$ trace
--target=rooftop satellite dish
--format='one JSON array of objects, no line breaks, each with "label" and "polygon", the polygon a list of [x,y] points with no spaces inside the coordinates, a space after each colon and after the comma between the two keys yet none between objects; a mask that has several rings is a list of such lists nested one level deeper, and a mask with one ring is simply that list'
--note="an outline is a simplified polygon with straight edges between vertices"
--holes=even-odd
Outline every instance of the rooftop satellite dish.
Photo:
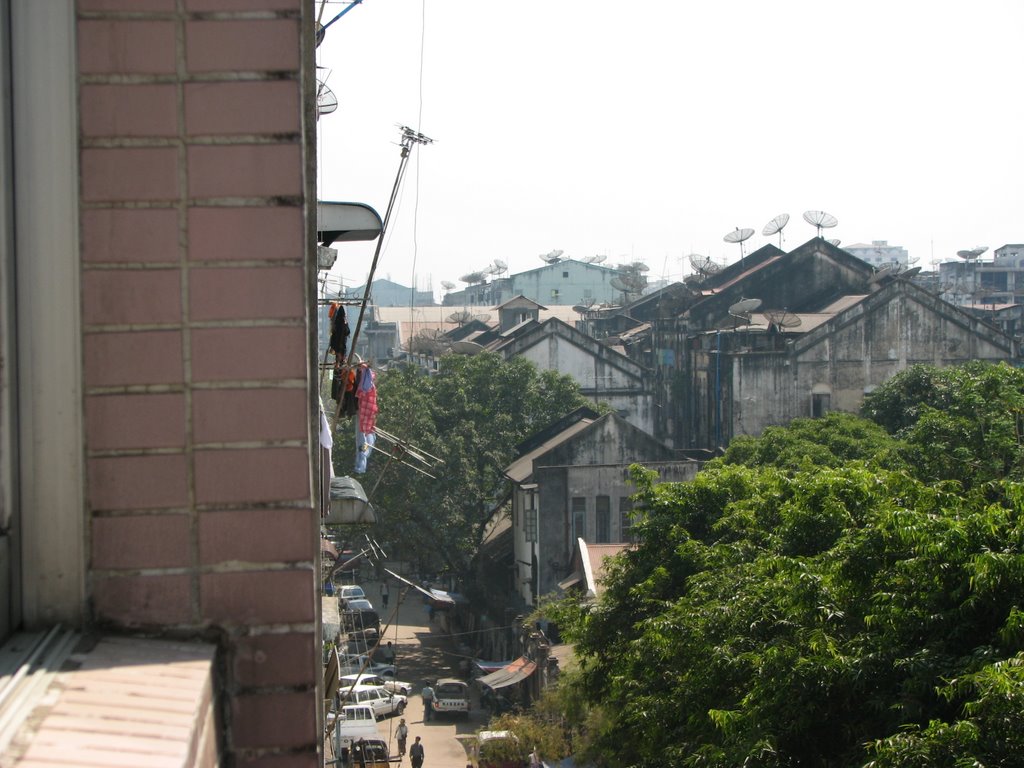
[{"label": "rooftop satellite dish", "polygon": [[793,328],[802,325],[802,319],[798,316],[784,309],[782,310],[771,310],[765,312],[765,317],[778,328]]},{"label": "rooftop satellite dish", "polygon": [[815,210],[808,210],[803,213],[803,217],[806,222],[817,228],[817,236],[820,237],[822,229],[833,228],[838,224],[838,219],[834,216],[823,211]]},{"label": "rooftop satellite dish", "polygon": [[771,236],[777,234],[779,235],[779,247],[781,248],[783,241],[783,236],[782,231],[789,221],[790,216],[787,212],[776,216],[766,224],[762,231],[763,236]]},{"label": "rooftop satellite dish", "polygon": [[467,310],[455,311],[447,317],[447,321],[461,325],[470,322],[473,318],[473,314]]},{"label": "rooftop satellite dish", "polygon": [[842,241],[838,238],[830,238],[825,241],[832,245],[838,247],[841,242]]},{"label": "rooftop satellite dish", "polygon": [[755,233],[752,228],[737,228],[723,236],[723,241],[730,243],[738,243],[740,246],[740,259],[742,263],[744,256],[744,248],[743,243]]},{"label": "rooftop satellite dish", "polygon": [[478,313],[473,315],[471,319],[482,323],[486,323],[490,320],[491,316],[489,313]]},{"label": "rooftop satellite dish", "polygon": [[326,82],[318,79],[317,84],[316,107],[318,119],[322,115],[329,114],[337,110],[338,104],[337,98],[333,91],[327,86]]},{"label": "rooftop satellite dish", "polygon": [[621,277],[617,276],[610,279],[609,283],[614,289],[625,292],[630,292],[630,287]]},{"label": "rooftop satellite dish", "polygon": [[762,302],[760,299],[752,298],[750,299],[743,299],[730,306],[728,310],[729,314],[736,316],[749,318],[750,313],[759,308]]},{"label": "rooftop satellite dish", "polygon": [[639,272],[646,272],[650,270],[649,266],[642,262],[636,262],[631,265],[633,269]]},{"label": "rooftop satellite dish", "polygon": [[482,351],[485,348],[476,342],[463,340],[453,342],[450,347],[451,351],[455,353],[469,355],[475,355]]},{"label": "rooftop satellite dish", "polygon": [[470,284],[476,284],[482,282],[485,278],[486,274],[481,271],[469,273],[459,278],[462,282]]},{"label": "rooftop satellite dish", "polygon": [[508,265],[504,260],[498,259],[493,260],[493,264],[497,269],[496,274],[502,274],[508,270]]},{"label": "rooftop satellite dish", "polygon": [[607,255],[603,254],[598,254],[593,257],[593,264],[601,264],[607,259]]},{"label": "rooftop satellite dish", "polygon": [[973,254],[973,258],[977,258],[979,257],[988,250],[988,246],[982,246],[971,249],[971,253]]},{"label": "rooftop satellite dish", "polygon": [[719,264],[713,261],[710,257],[695,253],[691,253],[688,257],[689,262],[692,268],[703,277],[717,273],[721,268]]},{"label": "rooftop satellite dish", "polygon": [[591,264],[595,262],[596,256],[587,256],[582,259],[583,263]]},{"label": "rooftop satellite dish", "polygon": [[573,311],[578,313],[582,315],[586,313],[590,310],[590,307],[582,304],[572,306]]},{"label": "rooftop satellite dish", "polygon": [[869,279],[869,283],[876,284],[884,279],[893,275],[895,271],[896,263],[894,262],[888,262],[878,266]]},{"label": "rooftop satellite dish", "polygon": [[447,290],[451,290],[456,287],[455,283],[445,280],[446,281],[441,281],[441,285],[443,289]]},{"label": "rooftop satellite dish", "polygon": [[541,260],[549,264],[553,264],[562,260],[563,251],[555,249],[545,254],[540,255]]},{"label": "rooftop satellite dish", "polygon": [[921,272],[921,267],[917,266],[903,271],[899,273],[899,277],[908,278],[915,276]]},{"label": "rooftop satellite dish", "polygon": [[957,255],[961,258],[967,260],[971,259],[976,258],[973,250],[966,249],[968,250],[961,250],[957,251]]}]

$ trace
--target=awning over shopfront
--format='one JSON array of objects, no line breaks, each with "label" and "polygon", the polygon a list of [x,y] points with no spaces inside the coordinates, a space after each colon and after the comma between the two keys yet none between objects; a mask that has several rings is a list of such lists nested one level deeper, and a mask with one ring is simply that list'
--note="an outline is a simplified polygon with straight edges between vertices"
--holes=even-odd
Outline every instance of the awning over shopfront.
[{"label": "awning over shopfront", "polygon": [[479,678],[478,682],[493,689],[499,689],[519,682],[530,676],[536,669],[536,663],[523,656],[501,669]]}]

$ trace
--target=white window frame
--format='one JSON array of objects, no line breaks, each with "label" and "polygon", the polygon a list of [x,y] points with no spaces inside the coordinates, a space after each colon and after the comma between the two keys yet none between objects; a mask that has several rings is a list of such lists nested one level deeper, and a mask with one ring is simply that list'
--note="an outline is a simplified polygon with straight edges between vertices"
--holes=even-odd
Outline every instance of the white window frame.
[{"label": "white window frame", "polygon": [[78,189],[76,22],[74,0],[3,0],[9,11],[11,82],[10,120],[1,130],[13,125],[13,134],[0,135],[4,147],[13,147],[13,174],[3,174],[5,214],[13,212],[14,238],[9,238],[10,222],[0,220],[12,253],[2,255],[7,265],[14,264],[16,359],[5,402],[16,402],[9,434],[5,434],[3,449],[16,440],[16,495],[12,500],[11,562],[4,569],[12,575],[12,625],[32,629],[58,624],[81,626],[84,610],[85,515],[84,504],[84,449],[82,417]]}]

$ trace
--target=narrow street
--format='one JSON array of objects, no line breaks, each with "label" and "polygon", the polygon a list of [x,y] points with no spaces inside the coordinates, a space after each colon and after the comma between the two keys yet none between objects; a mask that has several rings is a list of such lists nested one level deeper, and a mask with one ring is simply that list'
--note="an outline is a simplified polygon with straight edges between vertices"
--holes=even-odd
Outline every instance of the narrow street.
[{"label": "narrow street", "polygon": [[[409,730],[407,750],[419,735],[425,751],[424,768],[467,768],[469,759],[459,737],[470,737],[487,723],[487,715],[480,710],[477,690],[472,686],[472,708],[468,719],[443,717],[424,722],[424,708],[420,692],[428,680],[432,686],[439,677],[469,678],[460,669],[461,658],[454,652],[454,641],[441,631],[437,621],[431,622],[428,608],[421,593],[394,580],[389,580],[390,598],[388,609],[384,608],[380,593],[381,582],[370,579],[369,569],[365,569],[360,584],[381,616],[383,633],[382,645],[390,641],[395,649],[396,679],[411,683],[413,688],[404,716]],[[380,721],[379,726],[383,738],[388,741],[391,754],[397,755],[397,742],[393,733],[400,722],[400,717],[389,717]],[[328,746],[326,755],[328,763],[333,757]],[[409,766],[408,753],[400,765]],[[401,601],[396,615],[395,603]]]}]

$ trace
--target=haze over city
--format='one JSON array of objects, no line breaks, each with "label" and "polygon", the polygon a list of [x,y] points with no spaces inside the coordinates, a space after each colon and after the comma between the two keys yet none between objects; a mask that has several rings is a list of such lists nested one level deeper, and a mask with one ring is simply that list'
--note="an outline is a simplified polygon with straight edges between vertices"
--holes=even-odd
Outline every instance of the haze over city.
[{"label": "haze over city", "polygon": [[[604,255],[609,266],[639,260],[650,266],[650,279],[680,279],[691,271],[686,255],[696,252],[726,264],[740,258],[740,246],[722,241],[737,226],[756,230],[744,251],[780,241],[761,230],[777,214],[790,213],[782,247],[789,250],[816,235],[800,215],[807,210],[826,210],[840,221],[828,234],[846,245],[882,240],[908,249],[912,262],[926,269],[974,246],[997,247],[1024,237],[1018,188],[1024,164],[1020,131],[1024,108],[1015,93],[1024,5],[1008,0],[883,3],[754,2],[684,3],[563,0],[541,4],[500,4],[466,0],[364,0],[328,27],[317,53],[319,75],[338,98],[338,109],[319,120],[319,198],[370,204],[384,217],[399,163],[399,125],[409,125],[435,141],[413,149],[375,277],[434,291],[500,258],[512,273],[544,266],[538,255],[557,249],[573,259]],[[366,280],[375,244],[345,244],[334,272],[350,288]],[[328,2],[320,16],[325,25],[350,5]]]}]

